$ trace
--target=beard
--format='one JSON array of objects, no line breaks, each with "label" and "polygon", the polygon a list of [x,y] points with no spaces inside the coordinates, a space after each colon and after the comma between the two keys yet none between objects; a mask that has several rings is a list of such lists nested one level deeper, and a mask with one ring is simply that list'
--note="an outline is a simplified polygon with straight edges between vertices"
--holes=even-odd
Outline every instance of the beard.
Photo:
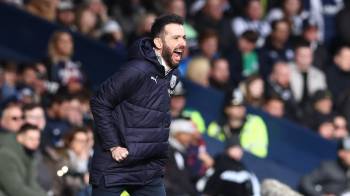
[{"label": "beard", "polygon": [[163,47],[164,45],[162,52],[161,56],[162,56],[168,66],[172,69],[177,68],[179,63],[174,62],[172,59],[173,49],[172,51],[170,47],[168,47],[168,46],[164,41],[163,43]]}]

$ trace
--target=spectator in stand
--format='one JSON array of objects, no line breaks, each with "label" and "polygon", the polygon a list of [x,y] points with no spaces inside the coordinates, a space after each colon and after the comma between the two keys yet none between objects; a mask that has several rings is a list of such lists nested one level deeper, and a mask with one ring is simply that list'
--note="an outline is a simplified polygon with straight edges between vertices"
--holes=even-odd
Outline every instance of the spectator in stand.
[{"label": "spectator in stand", "polygon": [[[165,11],[171,13],[176,14],[186,19],[187,13],[185,0],[167,0],[165,4]],[[197,47],[197,40],[198,34],[197,32],[191,24],[187,21],[185,21],[184,25],[187,42],[187,46],[191,49]]]},{"label": "spectator in stand", "polygon": [[193,82],[204,87],[208,87],[209,85],[210,64],[210,62],[207,58],[199,56],[191,59],[188,65],[186,73],[186,78],[187,78]]},{"label": "spectator in stand", "polygon": [[285,104],[285,116],[290,119],[295,120],[299,120],[300,115],[301,117],[301,112],[295,99],[290,85],[291,75],[290,67],[289,66],[286,62],[282,61],[277,61],[273,66],[272,71],[269,77],[266,82],[266,88],[265,93],[266,91],[266,96],[269,97],[277,96],[282,99]]},{"label": "spectator in stand", "polygon": [[272,116],[277,118],[281,118],[284,117],[284,110],[285,104],[282,99],[276,96],[272,97],[270,97],[266,99],[263,107],[264,111],[271,115]]},{"label": "spectator in stand", "polygon": [[[334,96],[334,101],[337,103],[341,103],[343,98],[350,89],[350,46],[348,45],[344,45],[340,47],[339,48],[335,54],[333,61],[334,61],[334,65],[329,67],[327,71],[326,70],[327,82],[330,90]],[[343,106],[341,105],[336,105],[341,108]]]},{"label": "spectator in stand", "polygon": [[256,108],[260,108],[263,106],[264,102],[264,95],[265,85],[264,81],[260,75],[250,75],[246,80],[242,81],[240,85],[240,89],[244,96],[245,103]]},{"label": "spectator in stand", "polygon": [[272,67],[272,65],[276,63],[278,61],[286,61],[288,62],[292,60],[294,56],[294,53],[291,47],[289,42],[290,34],[290,24],[287,20],[283,19],[271,22],[272,33],[268,36],[267,41],[262,49],[263,60],[263,64],[261,67],[261,72],[264,78],[267,78],[271,71]]},{"label": "spectator in stand", "polygon": [[295,49],[295,55],[294,62],[292,62],[290,66],[291,70],[291,88],[294,96],[296,100],[301,106],[305,106],[308,102],[313,94],[318,90],[325,90],[327,87],[326,79],[324,73],[320,70],[312,65],[313,59],[313,55],[312,50],[308,42],[304,42],[297,45]]},{"label": "spectator in stand", "polygon": [[207,29],[209,30],[206,30],[200,34],[198,39],[199,49],[199,54],[205,57],[210,60],[214,60],[213,59],[218,57],[219,55],[218,45],[219,39],[218,34],[213,30]]},{"label": "spectator in stand", "polygon": [[319,126],[325,121],[329,121],[332,124],[333,119],[335,115],[335,114],[332,109],[333,109],[332,95],[331,94],[328,90],[319,90],[315,92],[310,101],[311,105],[310,108],[306,108],[305,110],[306,114],[304,118],[304,124],[315,130],[319,130]]},{"label": "spectator in stand", "polygon": [[97,16],[91,11],[86,7],[81,7],[78,11],[77,9],[75,25],[79,33],[80,32],[82,34],[91,38],[96,38],[98,37],[97,26]]},{"label": "spectator in stand", "polygon": [[151,27],[157,16],[153,13],[143,13],[138,19],[136,23],[137,25],[134,30],[129,37],[128,42],[129,47],[134,41],[140,38],[145,36],[149,36],[151,31]]},{"label": "spectator in stand", "polygon": [[191,177],[188,165],[187,164],[187,156],[186,154],[194,137],[194,133],[197,131],[194,125],[190,120],[180,119],[176,119],[171,122],[170,129],[170,136],[169,140],[170,146],[169,160],[165,168],[165,184],[166,192],[168,196],[188,195],[194,196],[198,195],[197,190],[196,192],[195,184],[191,181]]},{"label": "spectator in stand", "polygon": [[61,195],[70,196],[77,196],[75,195],[87,196],[91,194],[87,194],[88,180],[88,165],[90,157],[90,153],[92,149],[88,145],[88,134],[87,129],[83,128],[75,128],[65,135],[65,148],[61,155],[66,160],[68,168],[68,172],[62,175],[63,181],[63,189]]},{"label": "spectator in stand", "polygon": [[75,19],[76,17],[75,12],[75,8],[73,2],[70,0],[61,0],[58,5],[57,9],[56,22],[64,27],[69,29],[72,30],[76,30],[75,23]]},{"label": "spectator in stand", "polygon": [[228,60],[230,64],[230,72],[231,80],[234,86],[236,86],[243,80],[253,74],[259,73],[260,69],[261,59],[260,55],[256,49],[256,42],[258,38],[258,34],[253,31],[247,31],[242,34],[238,40],[238,44],[237,48],[235,47],[231,48],[230,50],[225,53],[225,56]]},{"label": "spectator in stand", "polygon": [[107,44],[110,47],[116,51],[120,56],[120,61],[124,61],[124,59],[126,59],[127,54],[127,50],[124,43],[124,36],[122,30],[120,26],[117,22],[113,20],[109,20],[102,26],[100,40]]},{"label": "spectator in stand", "polygon": [[302,29],[303,21],[308,19],[310,17],[309,16],[308,12],[304,10],[303,4],[302,0],[283,0],[281,8],[278,7],[271,10],[269,12],[267,16],[267,20],[271,23],[276,20],[279,20],[284,19],[290,22],[291,24],[291,34],[295,36],[297,36],[301,35],[302,31]]},{"label": "spectator in stand", "polygon": [[107,8],[103,1],[101,0],[86,0],[84,1],[85,5],[84,6],[93,14],[95,15],[96,19],[96,24],[98,28],[100,27],[109,20],[109,17],[107,13]]},{"label": "spectator in stand", "polygon": [[40,143],[40,130],[36,126],[28,124],[23,124],[16,135],[16,142],[13,142],[11,146],[2,146],[0,149],[0,155],[2,159],[7,161],[1,161],[0,166],[0,195],[16,196],[20,195],[33,196],[43,196],[48,195],[42,189],[37,182],[35,173],[37,172],[35,162],[36,161],[34,155],[39,147]]},{"label": "spectator in stand", "polygon": [[[301,36],[299,40],[304,40],[310,43],[310,47],[312,48],[313,54],[313,65],[318,68],[324,71],[329,67],[330,61],[329,52],[325,45],[320,41],[320,32],[316,22],[311,19],[303,21],[303,30]],[[295,42],[298,42],[298,38],[297,40],[296,38]]]},{"label": "spectator in stand", "polygon": [[301,189],[303,194],[315,196],[322,195],[345,195],[349,193],[350,188],[348,182],[347,184],[348,179],[347,172],[350,167],[350,139],[348,136],[339,142],[338,152],[337,150],[338,160],[327,161],[323,162],[319,167],[314,170],[309,174],[303,177],[301,184]]},{"label": "spectator in stand", "polygon": [[266,125],[263,119],[259,116],[251,114],[247,114],[247,109],[244,102],[244,98],[242,93],[237,89],[235,89],[226,97],[224,109],[225,119],[219,122],[211,122],[208,127],[206,134],[210,137],[219,141],[224,142],[233,136],[238,135],[240,139],[240,143],[243,148],[256,156],[263,158],[267,156],[268,152],[268,134]]},{"label": "spectator in stand", "polygon": [[240,17],[235,18],[232,22],[231,28],[236,36],[237,37],[241,37],[241,35],[245,32],[249,30],[254,31],[258,33],[258,38],[257,45],[258,47],[262,47],[264,45],[265,39],[270,33],[271,29],[270,25],[267,21],[263,20],[263,9],[260,0],[248,0],[246,1],[245,10],[245,15]]},{"label": "spectator in stand", "polygon": [[43,131],[46,125],[46,120],[44,110],[42,106],[38,104],[27,104],[29,105],[24,105],[22,109],[23,112],[24,122],[27,123],[37,126],[41,131]]},{"label": "spectator in stand", "polygon": [[15,103],[10,103],[4,107],[1,114],[0,124],[2,133],[14,133],[18,132],[23,123],[23,113],[21,108],[20,105],[19,105]]},{"label": "spectator in stand", "polygon": [[65,94],[56,94],[50,101],[46,109],[46,113],[47,125],[44,131],[44,141],[51,147],[55,148],[59,148],[63,147],[63,135],[68,132],[71,128],[71,127],[67,119],[67,109],[71,99],[69,95]]},{"label": "spectator in stand", "polygon": [[3,83],[1,87],[1,98],[3,102],[5,102],[9,99],[16,97],[17,93],[18,93],[16,87],[17,82],[18,78],[17,73],[17,65],[13,63],[9,63],[5,64],[3,72]]},{"label": "spectator in stand", "polygon": [[209,178],[206,184],[204,191],[204,196],[214,196],[218,195],[225,196],[231,196],[235,195],[244,196],[256,196],[260,195],[260,186],[257,177],[252,173],[247,170],[242,160],[244,152],[240,144],[240,139],[236,136],[234,136],[228,140],[225,151],[219,155],[215,159],[214,172]]},{"label": "spectator in stand", "polygon": [[36,16],[40,17],[49,21],[54,22],[55,20],[56,15],[56,11],[59,1],[60,0],[49,0],[51,1],[43,0],[29,0],[29,2],[25,5],[27,11]]},{"label": "spectator in stand", "polygon": [[334,129],[334,135],[333,137],[338,140],[349,136],[348,124],[344,116],[340,115],[336,115],[333,120]]},{"label": "spectator in stand", "polygon": [[61,86],[65,86],[69,89],[70,85],[74,86],[75,85],[82,85],[85,79],[83,74],[81,64],[77,62],[72,61],[72,57],[74,50],[74,42],[72,37],[70,33],[63,31],[55,31],[49,40],[48,49],[48,53],[49,57],[47,65],[47,71],[49,80],[57,83]]},{"label": "spectator in stand", "polygon": [[209,82],[210,80],[210,86],[214,88],[223,92],[227,92],[233,88],[232,84],[230,80],[230,70],[228,61],[224,58],[217,58],[213,60],[212,59],[210,74]]}]

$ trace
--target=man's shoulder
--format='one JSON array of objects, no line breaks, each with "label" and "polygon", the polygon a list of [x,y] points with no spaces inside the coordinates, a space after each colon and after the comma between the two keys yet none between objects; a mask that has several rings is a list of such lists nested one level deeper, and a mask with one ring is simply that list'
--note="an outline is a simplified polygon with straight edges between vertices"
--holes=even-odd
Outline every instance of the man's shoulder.
[{"label": "man's shoulder", "polygon": [[130,70],[136,71],[142,73],[147,73],[154,70],[154,66],[149,61],[141,59],[131,59],[133,60],[129,60],[122,68],[123,69],[128,70],[132,71]]}]

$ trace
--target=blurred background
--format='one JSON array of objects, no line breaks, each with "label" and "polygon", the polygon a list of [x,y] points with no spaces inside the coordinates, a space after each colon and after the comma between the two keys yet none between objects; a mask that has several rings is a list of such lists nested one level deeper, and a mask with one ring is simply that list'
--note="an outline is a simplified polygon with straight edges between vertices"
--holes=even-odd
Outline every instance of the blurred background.
[{"label": "blurred background", "polygon": [[[350,1],[346,0],[121,0],[0,0],[0,195],[42,195],[87,196],[91,193],[88,170],[94,143],[93,121],[89,104],[90,98],[101,82],[118,70],[128,58],[128,47],[139,38],[148,35],[152,24],[156,17],[168,13],[175,13],[185,18],[185,31],[187,39],[187,48],[179,67],[181,79],[171,100],[171,113],[173,120],[170,130],[169,162],[165,170],[165,184],[168,195],[345,195],[350,188],[350,141],[349,137],[350,103]],[[40,142],[32,129],[39,129]]]}]

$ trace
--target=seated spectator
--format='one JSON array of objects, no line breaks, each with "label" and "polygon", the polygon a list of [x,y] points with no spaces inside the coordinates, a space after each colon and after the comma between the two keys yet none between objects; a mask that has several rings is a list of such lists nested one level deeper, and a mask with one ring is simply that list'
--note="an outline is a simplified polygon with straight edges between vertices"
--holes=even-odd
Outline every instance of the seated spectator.
[{"label": "seated spectator", "polygon": [[273,66],[272,71],[266,83],[266,88],[265,93],[266,91],[266,97],[277,96],[281,99],[282,99],[285,104],[285,116],[290,119],[295,120],[296,120],[300,119],[301,113],[300,109],[299,109],[296,101],[292,92],[290,84],[291,77],[291,73],[290,68],[287,63],[282,61],[277,61]]},{"label": "seated spectator", "polygon": [[312,97],[311,102],[311,108],[305,108],[304,111],[307,112],[304,119],[305,119],[304,123],[314,130],[318,130],[318,128],[323,121],[328,120],[332,122],[332,120],[335,115],[335,114],[332,109],[333,105],[332,96],[330,92],[326,90],[317,90]]},{"label": "seated spectator", "polygon": [[97,22],[97,16],[91,11],[86,7],[81,7],[78,11],[77,9],[76,16],[75,25],[78,31],[79,32],[84,35],[91,38],[97,38],[98,36],[98,31],[97,33],[98,26],[97,28],[98,23]]},{"label": "seated spectator", "polygon": [[[129,36],[128,43],[129,46],[134,43],[134,41],[139,39],[145,36],[149,36],[151,31],[151,27],[156,18],[156,14],[152,13],[145,13],[138,17],[138,22],[135,22],[136,25],[134,29]],[[126,25],[122,26],[125,27],[125,26]]]},{"label": "seated spectator", "polygon": [[240,143],[243,148],[256,156],[263,158],[267,156],[268,152],[268,133],[266,125],[262,118],[259,116],[251,114],[247,114],[247,109],[245,105],[243,95],[238,89],[234,89],[227,97],[224,108],[225,118],[222,122],[211,122],[208,127],[207,135],[212,138],[224,142],[229,138],[235,135],[238,135],[240,139]]},{"label": "seated spectator", "polygon": [[342,139],[349,136],[348,123],[345,118],[346,117],[339,115],[337,115],[333,118],[334,132],[333,138],[337,140]]},{"label": "seated spectator", "polygon": [[208,87],[209,85],[210,64],[210,62],[207,58],[203,57],[195,57],[191,59],[188,65],[186,73],[186,78],[187,78],[193,82],[204,87]]},{"label": "seated spectator", "polygon": [[242,80],[243,80],[251,75],[256,74],[260,72],[261,59],[261,55],[256,49],[256,42],[259,35],[253,31],[246,31],[239,37],[238,42],[238,47],[236,48],[234,47],[230,50],[225,53],[225,56],[228,60],[230,64],[230,71],[231,79],[236,87]]},{"label": "seated spectator", "polygon": [[203,192],[204,196],[214,196],[218,195],[225,196],[231,196],[235,195],[244,196],[260,195],[260,186],[257,177],[252,173],[247,170],[245,166],[241,161],[244,152],[242,148],[238,137],[234,136],[228,140],[226,149],[223,153],[219,155],[215,158],[214,171],[212,175],[210,175]]},{"label": "seated spectator", "polygon": [[18,79],[17,72],[17,65],[13,63],[9,63],[5,64],[2,75],[3,79],[1,87],[1,97],[2,101],[6,101],[13,98],[17,96],[17,89],[16,87]]},{"label": "seated spectator", "polygon": [[46,113],[47,125],[44,131],[44,135],[45,140],[50,147],[57,148],[62,148],[64,143],[63,142],[63,135],[68,132],[71,128],[71,126],[67,119],[67,108],[69,108],[70,100],[71,100],[70,96],[69,96],[65,94],[59,94],[54,96],[48,105],[46,109]]},{"label": "seated spectator", "polygon": [[243,33],[249,30],[254,31],[258,33],[258,38],[257,45],[258,47],[262,47],[264,45],[265,39],[270,33],[271,29],[270,25],[267,21],[263,20],[263,9],[260,1],[258,0],[248,0],[247,2],[246,0],[245,11],[245,15],[242,17],[238,17],[233,20],[232,23],[231,27],[236,37],[240,37]]},{"label": "seated spectator", "polygon": [[350,166],[350,138],[347,137],[342,140],[339,145],[337,153],[338,157],[338,160],[327,161],[322,163],[319,167],[314,170],[309,174],[303,177],[301,184],[301,189],[303,194],[310,195],[342,195],[348,193],[350,188],[347,182],[348,177],[347,176],[347,171]]},{"label": "seated spectator", "polygon": [[76,17],[75,12],[75,8],[73,2],[70,0],[61,0],[58,5],[56,13],[56,22],[64,27],[69,29],[72,30],[76,30],[75,23],[75,19]]},{"label": "seated spectator", "polygon": [[23,123],[23,113],[21,108],[20,105],[14,103],[10,103],[4,107],[2,111],[0,120],[1,132],[4,133],[14,133],[18,132]]},{"label": "seated spectator", "polygon": [[285,105],[282,99],[276,96],[274,97],[270,97],[266,99],[263,107],[264,111],[271,115],[272,116],[277,118],[281,118],[284,117],[284,105]]},{"label": "seated spectator", "polygon": [[38,104],[27,104],[29,105],[24,105],[22,108],[24,120],[25,123],[28,123],[36,126],[42,131],[43,131],[46,125],[46,122],[44,110],[42,106]]},{"label": "seated spectator", "polygon": [[216,31],[208,29],[209,30],[206,30],[200,34],[198,39],[199,51],[199,55],[201,55],[205,57],[210,60],[214,60],[213,59],[218,57],[219,55],[219,44],[218,46],[219,39],[218,35],[216,32]]},{"label": "seated spectator", "polygon": [[290,34],[290,23],[286,20],[280,19],[282,20],[277,20],[272,22],[271,26],[272,30],[271,34],[268,36],[267,41],[263,48],[261,50],[263,60],[263,64],[261,67],[261,71],[263,78],[267,78],[270,73],[272,69],[272,66],[278,61],[284,61],[288,62],[292,60],[294,56],[294,53],[291,47],[289,42]]},{"label": "seated spectator", "polygon": [[303,1],[301,0],[283,0],[281,4],[283,5],[280,7],[275,8],[269,11],[268,16],[267,14],[267,19],[270,23],[276,20],[280,20],[284,18],[289,21],[290,20],[292,32],[291,30],[292,35],[296,36],[301,35],[302,31],[302,27],[303,21],[309,18],[309,13],[303,9]]},{"label": "seated spectator", "polygon": [[169,140],[170,146],[169,160],[165,168],[165,186],[167,195],[172,196],[185,195],[189,195],[194,196],[198,194],[195,188],[194,183],[191,182],[191,178],[186,160],[186,152],[190,145],[193,139],[193,135],[196,130],[195,126],[190,122],[192,121],[181,119],[171,121],[170,130],[170,136]]},{"label": "seated spectator", "polygon": [[71,60],[74,50],[74,45],[73,38],[70,33],[63,31],[54,32],[49,41],[48,48],[49,61],[47,67],[48,79],[57,83],[61,86],[65,86],[67,87],[77,85],[82,85],[85,79],[80,62],[75,62]]},{"label": "seated spectator", "polygon": [[209,80],[210,82],[210,86],[214,88],[223,92],[226,92],[232,89],[234,87],[233,86],[230,80],[230,69],[228,61],[224,58],[216,58],[218,59],[214,59],[211,64],[210,76]]},{"label": "seated spectator", "polygon": [[[329,85],[329,90],[331,91],[334,96],[334,101],[337,103],[342,101],[343,97],[350,88],[350,46],[348,45],[344,45],[340,47],[339,48],[335,54],[333,61],[334,61],[334,65],[329,67],[326,71],[327,81],[328,87]],[[342,107],[342,104],[337,107]]]},{"label": "seated spectator", "polygon": [[264,86],[265,84],[261,76],[257,75],[252,75],[245,80],[241,82],[240,87],[240,89],[244,96],[245,102],[247,104],[254,107],[259,108],[263,106],[264,100],[264,92],[265,88]]},{"label": "seated spectator", "polygon": [[0,148],[0,157],[5,161],[1,161],[0,166],[0,194],[4,195],[13,196],[23,195],[30,196],[43,196],[48,195],[40,187],[36,179],[36,168],[34,154],[39,147],[40,143],[40,130],[35,126],[27,124],[24,124],[20,129],[16,135],[16,141],[10,146],[4,146]]},{"label": "seated spectator", "polygon": [[[331,63],[330,62],[329,48],[326,47],[320,40],[320,33],[319,26],[317,26],[316,22],[310,19],[309,20],[305,20],[303,23],[303,27],[301,37],[299,38],[300,40],[304,40],[310,43],[310,46],[313,52],[313,65],[318,68],[324,71],[328,68]],[[296,38],[295,42],[298,42],[298,38],[297,40]]]},{"label": "seated spectator", "polygon": [[325,90],[327,87],[326,79],[324,73],[320,70],[312,65],[313,59],[313,55],[311,47],[308,43],[304,42],[296,46],[295,51],[295,58],[293,63],[291,63],[291,88],[294,96],[297,102],[301,105],[305,106],[310,99],[313,94],[318,90]]},{"label": "seated spectator", "polygon": [[117,22],[113,20],[109,20],[102,26],[100,40],[107,44],[110,47],[116,51],[120,56],[120,60],[122,61],[126,58],[127,54],[127,50],[123,41],[124,37],[122,30],[120,26]]},{"label": "seated spectator", "polygon": [[87,129],[83,128],[75,128],[70,132],[65,135],[65,148],[61,155],[67,161],[68,171],[62,175],[63,181],[63,189],[61,195],[74,196],[81,192],[85,192],[87,188],[88,184],[88,164],[91,153],[91,149],[92,150],[88,144],[88,136]]}]

